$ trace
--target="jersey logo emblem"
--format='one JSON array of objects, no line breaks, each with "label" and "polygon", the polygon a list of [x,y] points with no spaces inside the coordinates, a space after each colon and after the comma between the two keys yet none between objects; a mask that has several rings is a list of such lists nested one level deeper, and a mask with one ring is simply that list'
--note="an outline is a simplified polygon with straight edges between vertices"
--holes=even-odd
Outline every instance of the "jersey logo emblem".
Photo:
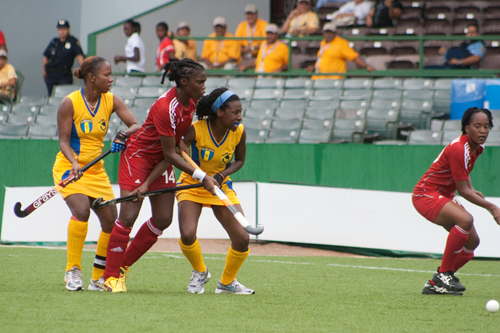
[{"label": "jersey logo emblem", "polygon": [[107,128],[106,120],[105,119],[101,119],[99,123],[100,127],[100,129],[104,132],[106,132]]},{"label": "jersey logo emblem", "polygon": [[201,151],[201,156],[204,161],[208,161],[212,159],[214,155],[214,151],[212,149],[206,148],[202,148]]},{"label": "jersey logo emblem", "polygon": [[81,120],[80,126],[83,133],[88,134],[92,131],[93,125],[92,120],[87,119],[82,121]]},{"label": "jersey logo emblem", "polygon": [[229,163],[231,158],[231,155],[227,152],[225,152],[222,156],[222,162],[225,164]]}]

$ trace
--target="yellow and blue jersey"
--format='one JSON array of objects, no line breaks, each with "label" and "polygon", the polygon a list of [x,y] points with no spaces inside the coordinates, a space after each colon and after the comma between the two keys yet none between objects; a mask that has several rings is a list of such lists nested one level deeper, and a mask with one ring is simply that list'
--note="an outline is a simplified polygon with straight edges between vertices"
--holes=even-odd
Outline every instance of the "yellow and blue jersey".
[{"label": "yellow and blue jersey", "polygon": [[[240,142],[244,127],[240,123],[236,131],[228,130],[222,140],[218,143],[213,135],[210,128],[208,118],[192,123],[196,133],[195,140],[191,145],[191,152],[193,161],[205,172],[211,176],[224,171],[233,158],[237,146]],[[221,201],[203,188],[194,188],[194,189],[178,191],[177,196],[178,201],[188,200],[209,205],[224,205]],[[232,187],[232,182],[228,175],[224,181],[222,189],[233,204],[239,204],[239,201]],[[198,183],[199,182],[183,171],[178,181],[178,186]]]},{"label": "yellow and blue jersey", "polygon": [[[87,164],[100,155],[104,145],[103,141],[108,129],[109,120],[114,108],[113,101],[113,94],[108,92],[101,95],[98,100],[94,111],[88,106],[83,96],[83,89],[72,93],[67,96],[71,101],[73,105],[74,114],[70,140],[70,145],[81,167]],[[113,198],[113,194],[110,183],[103,166],[104,162],[101,160],[83,174],[85,175],[76,182],[71,184],[61,191],[64,198],[73,193],[82,193],[95,198],[102,196],[107,200],[106,198]],[[53,171],[54,181],[56,185],[63,179],[67,177],[71,168],[71,163],[66,158],[62,152],[58,152]]]}]

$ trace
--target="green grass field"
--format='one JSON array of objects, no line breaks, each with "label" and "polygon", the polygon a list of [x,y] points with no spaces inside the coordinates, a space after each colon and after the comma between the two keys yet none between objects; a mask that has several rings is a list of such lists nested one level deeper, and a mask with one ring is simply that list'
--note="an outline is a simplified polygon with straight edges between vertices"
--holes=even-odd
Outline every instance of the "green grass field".
[{"label": "green grass field", "polygon": [[[127,284],[128,292],[123,294],[84,291],[80,292],[65,291],[63,280],[66,253],[63,249],[0,247],[0,332],[160,332],[260,332],[500,332],[500,312],[490,314],[485,309],[485,303],[492,298],[500,299],[500,276],[497,261],[472,261],[457,275],[468,289],[463,296],[420,295],[425,279],[430,278],[439,261],[426,259],[386,259],[374,258],[249,256],[238,274],[238,280],[257,291],[255,295],[217,295],[213,293],[224,264],[224,255],[205,255],[205,261],[212,274],[212,279],[206,286],[205,294],[199,295],[186,294],[186,288],[190,273],[190,265],[181,253],[149,253],[133,266]],[[87,286],[90,275],[94,251],[84,251],[83,258],[84,281]]]}]

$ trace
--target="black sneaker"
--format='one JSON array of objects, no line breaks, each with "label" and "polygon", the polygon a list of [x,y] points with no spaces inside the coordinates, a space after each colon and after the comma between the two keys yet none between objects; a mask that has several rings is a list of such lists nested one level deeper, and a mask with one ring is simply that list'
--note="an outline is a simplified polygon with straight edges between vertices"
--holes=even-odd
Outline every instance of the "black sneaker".
[{"label": "black sneaker", "polygon": [[459,279],[454,276],[454,271],[451,270],[446,272],[440,273],[438,267],[438,271],[434,275],[432,279],[432,280],[436,285],[447,288],[447,289],[455,291],[465,291],[466,289],[464,285],[460,283]]},{"label": "black sneaker", "polygon": [[433,295],[452,295],[461,296],[464,294],[460,291],[457,291],[451,290],[445,287],[439,286],[435,284],[432,284],[430,280],[428,280],[424,285],[424,287],[422,291],[422,294]]}]

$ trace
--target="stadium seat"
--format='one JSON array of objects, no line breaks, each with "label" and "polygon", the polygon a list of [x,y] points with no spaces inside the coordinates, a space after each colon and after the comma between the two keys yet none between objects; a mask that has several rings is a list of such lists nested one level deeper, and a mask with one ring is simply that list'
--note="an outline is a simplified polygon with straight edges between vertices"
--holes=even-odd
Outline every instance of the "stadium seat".
[{"label": "stadium seat", "polygon": [[399,110],[401,106],[401,100],[390,100],[374,98],[370,101],[369,106],[369,108],[373,109],[390,110]]},{"label": "stadium seat", "polygon": [[290,78],[286,79],[284,86],[285,89],[308,89],[312,88],[312,80],[311,80],[307,78],[302,78],[298,77],[300,78]]},{"label": "stadium seat", "polygon": [[387,77],[383,78],[377,78],[373,80],[373,88],[374,90],[381,89],[398,89],[402,84],[402,79],[396,78]]},{"label": "stadium seat", "polygon": [[27,133],[28,127],[28,125],[8,125],[0,124],[0,138],[3,139],[21,139],[25,137]]},{"label": "stadium seat", "polygon": [[154,103],[156,102],[157,98],[136,98],[134,101],[132,106],[134,107],[138,107],[147,110],[149,110]]},{"label": "stadium seat", "polygon": [[369,36],[390,36],[394,35],[396,28],[394,27],[371,27],[367,34]]},{"label": "stadium seat", "polygon": [[114,82],[113,85],[117,86],[136,87],[140,86],[143,79],[143,77],[141,76],[129,76],[131,77],[123,76],[118,76],[114,78]]},{"label": "stadium seat", "polygon": [[269,118],[270,119],[250,118],[244,118],[242,122],[246,130],[247,129],[253,129],[257,130],[266,129],[266,130],[270,128],[272,120]]},{"label": "stadium seat", "polygon": [[163,85],[161,83],[161,76],[147,76],[143,78],[142,79],[140,86],[148,86],[158,87],[162,86],[165,87],[169,86],[168,79],[167,77]]},{"label": "stadium seat", "polygon": [[376,109],[375,108],[371,109],[368,109],[366,113],[366,134],[370,135],[377,134],[385,139],[393,139],[396,137],[396,133],[397,125],[399,121],[399,110]]},{"label": "stadium seat", "polygon": [[310,100],[326,100],[339,99],[342,92],[342,89],[313,89],[311,93]]},{"label": "stadium seat", "polygon": [[424,58],[424,67],[427,66],[443,65],[444,64],[444,60],[443,55],[436,54],[434,55],[425,55]]},{"label": "stadium seat", "polygon": [[366,115],[366,109],[346,109],[340,108],[336,110],[335,115],[335,119],[365,119]]},{"label": "stadium seat", "polygon": [[486,145],[489,146],[500,146],[500,131],[490,131],[490,132],[486,141]]},{"label": "stadium seat", "polygon": [[246,109],[245,114],[245,118],[249,118],[260,119],[262,120],[267,118],[270,119],[274,117],[275,108],[269,108],[271,107],[265,108],[255,108],[251,106],[250,106]]},{"label": "stadium seat", "polygon": [[400,122],[404,124],[410,124],[422,129],[422,128],[426,128],[428,119],[429,119],[433,104],[432,101],[412,100],[403,100],[401,106]]},{"label": "stadium seat", "polygon": [[62,101],[65,97],[66,96],[52,96],[48,98],[47,104],[50,105],[55,106],[59,106]]},{"label": "stadium seat", "polygon": [[27,95],[23,95],[17,104],[20,105],[40,106],[46,104],[47,98],[46,96]]},{"label": "stadium seat", "polygon": [[419,90],[423,89],[427,89],[431,88],[433,83],[433,79],[415,78],[408,78],[403,81],[401,88],[406,90],[411,89]]},{"label": "stadium seat", "polygon": [[313,108],[309,108],[305,110],[304,119],[313,119],[328,120],[332,120],[334,117],[336,110],[337,109],[333,109]]},{"label": "stadium seat", "polygon": [[275,119],[298,119],[296,118],[302,119],[303,116],[305,111],[305,107],[299,108],[292,108],[280,106],[281,107],[276,108],[274,116]]},{"label": "stadium seat", "polygon": [[230,78],[228,81],[227,85],[228,89],[232,90],[235,89],[251,89],[253,90],[255,83],[255,78],[249,77],[246,77],[242,78]]},{"label": "stadium seat", "polygon": [[276,130],[274,129],[283,130],[300,130],[302,123],[302,118],[287,118],[285,119],[274,119],[272,122],[271,126],[271,130]]},{"label": "stadium seat", "polygon": [[40,107],[36,105],[23,105],[15,104],[10,108],[10,112],[11,114],[22,115],[31,116],[35,116],[38,114]]},{"label": "stadium seat", "polygon": [[418,130],[413,130],[409,132],[408,139],[408,145],[441,145],[442,141],[442,131]]},{"label": "stadium seat", "polygon": [[344,100],[340,101],[339,105],[339,109],[348,110],[354,110],[365,109],[369,106],[369,101],[361,99],[356,99],[358,100]]},{"label": "stadium seat", "polygon": [[55,85],[53,89],[52,94],[51,96],[58,97],[64,97],[73,92],[81,89],[82,87],[83,86],[79,85],[73,84],[75,85]]},{"label": "stadium seat", "polygon": [[227,85],[227,78],[217,77],[208,77],[205,83],[205,85],[207,93],[210,92],[215,89],[221,87],[226,87]]},{"label": "stadium seat", "polygon": [[324,130],[310,129],[302,128],[299,135],[298,142],[298,143],[303,144],[309,143],[311,144],[328,143],[330,139],[331,134],[331,130]]},{"label": "stadium seat", "polygon": [[283,93],[283,89],[255,89],[253,95],[253,99],[276,99],[281,98],[281,97]]},{"label": "stadium seat", "polygon": [[364,140],[365,125],[366,123],[365,119],[336,119],[334,122],[331,141],[334,143],[350,142],[351,143],[362,143]]},{"label": "stadium seat", "polygon": [[307,109],[311,108],[312,109],[334,109],[338,108],[339,102],[337,99],[309,99],[307,103]]},{"label": "stadium seat", "polygon": [[481,63],[481,68],[486,69],[497,69],[499,68],[500,60],[500,54],[486,54],[484,58]]},{"label": "stadium seat", "polygon": [[268,143],[288,143],[286,144],[296,143],[298,139],[299,131],[301,130],[295,129],[291,130],[283,129],[271,129],[265,142]]},{"label": "stadium seat", "polygon": [[249,100],[252,98],[253,92],[253,88],[248,88],[240,87],[236,88],[237,87],[229,89],[235,94],[242,100]]},{"label": "stadium seat", "polygon": [[58,139],[57,134],[57,126],[55,125],[33,125],[29,126],[27,137],[30,139]]},{"label": "stadium seat", "polygon": [[343,90],[343,91],[340,97],[341,100],[361,100],[368,101],[370,100],[372,95],[372,91],[369,89],[346,89],[348,90]]},{"label": "stadium seat", "polygon": [[317,80],[313,80],[312,87],[314,90],[327,89],[338,89],[342,88],[343,82],[343,80],[329,79],[321,79]]},{"label": "stadium seat", "polygon": [[430,123],[430,125],[429,129],[433,131],[442,131],[444,120],[442,119],[432,119]]},{"label": "stadium seat", "polygon": [[297,99],[299,100],[304,99],[310,96],[312,92],[310,89],[288,89],[284,88],[282,98],[291,99]]},{"label": "stadium seat", "polygon": [[344,80],[343,88],[344,90],[355,89],[370,89],[372,88],[373,80],[370,78],[347,78],[345,79]]},{"label": "stadium seat", "polygon": [[166,88],[162,86],[158,87],[153,86],[150,86],[146,87],[138,87],[136,97],[145,98],[157,98],[166,92]]},{"label": "stadium seat", "polygon": [[305,129],[322,131],[325,130],[329,130],[332,128],[333,124],[333,119],[311,119],[305,118],[302,123],[302,128]]},{"label": "stadium seat", "polygon": [[34,123],[35,115],[15,114],[10,113],[12,114],[8,114],[5,123],[9,125],[30,125]]},{"label": "stadium seat", "polygon": [[391,89],[374,89],[373,92],[373,96],[372,94],[373,99],[383,100],[398,101],[400,100],[402,95],[402,91],[401,90]]},{"label": "stadium seat", "polygon": [[442,130],[445,131],[461,131],[461,120],[456,120],[446,119],[448,120],[444,120]]},{"label": "stadium seat", "polygon": [[268,130],[266,129],[247,129],[246,132],[246,142],[249,143],[264,143],[266,138],[267,138]]},{"label": "stadium seat", "polygon": [[393,60],[389,62],[387,66],[387,69],[416,69],[416,65],[412,61],[406,60]]},{"label": "stadium seat", "polygon": [[39,111],[39,115],[55,115],[57,114],[58,106],[52,105],[44,105],[40,107]]},{"label": "stadium seat", "polygon": [[35,119],[34,124],[38,125],[49,126],[53,125],[57,125],[57,118],[55,114],[38,114]]},{"label": "stadium seat", "polygon": [[280,109],[281,108],[292,109],[297,109],[304,110],[306,106],[307,102],[306,99],[282,99],[279,104]]},{"label": "stadium seat", "polygon": [[433,99],[434,91],[429,89],[415,90],[411,89],[413,90],[404,90],[403,93],[403,99],[418,100],[428,100],[428,101]]},{"label": "stadium seat", "polygon": [[136,87],[122,86],[112,86],[110,90],[110,92],[118,96],[122,99],[127,99],[134,98],[137,92],[137,88]]},{"label": "stadium seat", "polygon": [[255,89],[267,89],[271,88],[274,89],[279,88],[277,89],[283,88],[285,80],[281,78],[267,77],[263,77],[265,78],[257,78],[255,84]]},{"label": "stadium seat", "polygon": [[[443,131],[442,134],[442,145],[446,145],[457,138],[459,138],[462,134],[463,133],[459,130],[456,130],[452,131]],[[488,145],[488,142],[487,143]]]}]

